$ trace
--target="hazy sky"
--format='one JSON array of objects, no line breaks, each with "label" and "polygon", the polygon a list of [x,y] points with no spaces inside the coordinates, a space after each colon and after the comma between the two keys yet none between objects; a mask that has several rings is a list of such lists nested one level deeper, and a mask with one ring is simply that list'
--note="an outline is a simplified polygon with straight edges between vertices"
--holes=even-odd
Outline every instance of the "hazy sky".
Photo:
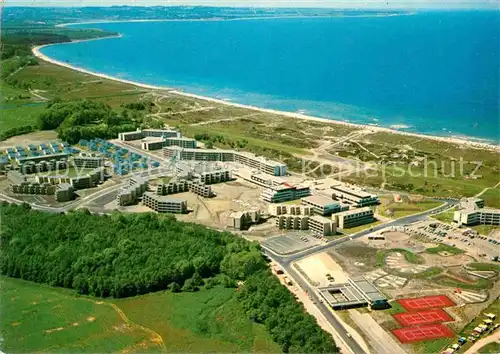
[{"label": "hazy sky", "polygon": [[248,6],[271,7],[308,7],[357,8],[494,8],[499,9],[499,0],[450,0],[446,1],[434,0],[389,0],[385,1],[375,0],[282,0],[76,0],[4,0],[5,5],[12,6],[100,6],[123,5],[141,5],[145,6],[154,5],[164,5],[168,6],[183,5],[229,6],[237,6],[244,7]]}]

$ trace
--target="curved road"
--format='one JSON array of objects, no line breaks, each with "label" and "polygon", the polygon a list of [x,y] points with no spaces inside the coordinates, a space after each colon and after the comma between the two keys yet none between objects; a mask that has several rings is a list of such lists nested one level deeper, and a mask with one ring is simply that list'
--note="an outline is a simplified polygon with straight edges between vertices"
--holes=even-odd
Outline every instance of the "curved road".
[{"label": "curved road", "polygon": [[[73,209],[77,209],[82,206],[95,200],[112,193],[128,185],[128,182],[124,182],[116,185],[106,187],[88,196],[82,198],[60,207],[51,207],[33,203],[29,203],[34,210],[56,213],[65,213]],[[172,171],[162,167],[154,169],[147,170],[134,173],[127,176],[128,177],[148,177],[153,178]],[[15,204],[21,204],[24,202],[7,195],[0,193],[0,199]]]},{"label": "curved road", "polygon": [[[293,268],[292,263],[316,253],[318,253],[343,243],[392,226],[401,226],[422,220],[433,214],[441,212],[454,206],[458,201],[445,198],[444,204],[436,208],[417,214],[405,217],[389,222],[375,226],[352,235],[346,236],[319,246],[313,247],[304,251],[295,253],[290,255],[284,255],[278,254],[263,245],[261,251],[282,267],[289,275],[311,298],[323,315],[336,330],[344,343],[356,354],[362,354],[366,353],[360,345],[348,333],[341,322],[334,316],[327,305],[320,301],[320,297],[315,288],[302,278]],[[68,204],[63,207],[55,208],[35,204],[31,204],[33,209],[49,212],[61,213],[80,207],[85,204],[114,192],[127,184],[122,183],[121,184],[108,187],[89,196]],[[168,169],[163,168],[159,168],[135,173],[129,176],[154,177],[166,173]],[[0,200],[4,200],[9,202],[18,204],[23,202],[16,199],[0,193]]]},{"label": "curved road", "polygon": [[320,301],[320,296],[316,291],[315,287],[312,286],[300,276],[294,268],[292,263],[316,253],[322,252],[333,247],[348,241],[359,238],[371,233],[390,227],[407,225],[424,219],[433,214],[439,213],[456,205],[458,201],[450,199],[444,199],[442,205],[436,208],[420,213],[397,219],[345,237],[299,252],[289,255],[281,255],[274,252],[265,246],[261,246],[264,254],[280,265],[303,290],[307,292],[323,315],[336,330],[343,341],[354,353],[366,353],[353,337],[347,335],[347,331],[343,325],[332,313],[328,305]]}]

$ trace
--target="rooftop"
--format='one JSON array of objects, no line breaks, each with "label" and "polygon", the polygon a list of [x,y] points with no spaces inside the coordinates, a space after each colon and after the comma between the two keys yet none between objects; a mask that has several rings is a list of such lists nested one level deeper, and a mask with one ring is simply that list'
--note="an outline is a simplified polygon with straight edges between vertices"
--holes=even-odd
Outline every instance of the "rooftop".
[{"label": "rooftop", "polygon": [[339,203],[328,197],[323,195],[313,195],[308,197],[302,198],[302,200],[307,202],[310,203],[324,206],[334,204],[339,204]]},{"label": "rooftop", "polygon": [[56,188],[59,190],[64,190],[71,189],[72,187],[72,185],[68,183],[59,183],[61,184],[57,184]]},{"label": "rooftop", "polygon": [[337,191],[356,196],[360,198],[368,198],[373,197],[371,194],[361,190],[361,189],[354,187],[350,187],[343,185],[334,185],[336,186],[331,186],[332,189]]},{"label": "rooftop", "polygon": [[183,199],[177,198],[173,198],[167,195],[168,196],[161,196],[156,194],[152,192],[145,192],[144,195],[149,197],[160,202],[170,202],[179,203],[183,203],[187,202]]},{"label": "rooftop", "polygon": [[195,139],[184,137],[169,137],[165,140],[174,140],[191,141],[195,141]]},{"label": "rooftop", "polygon": [[310,219],[324,224],[327,223],[332,223],[332,220],[329,218],[318,215],[314,215],[309,217]]},{"label": "rooftop", "polygon": [[353,209],[341,212],[340,212],[334,215],[353,215],[358,214],[364,212],[371,211],[371,208],[367,207],[362,207],[364,208]]},{"label": "rooftop", "polygon": [[374,284],[368,281],[365,277],[361,276],[357,277],[354,277],[350,279],[351,284],[352,283],[364,293],[371,301],[386,300],[387,300],[386,296],[385,296],[376,288]]}]

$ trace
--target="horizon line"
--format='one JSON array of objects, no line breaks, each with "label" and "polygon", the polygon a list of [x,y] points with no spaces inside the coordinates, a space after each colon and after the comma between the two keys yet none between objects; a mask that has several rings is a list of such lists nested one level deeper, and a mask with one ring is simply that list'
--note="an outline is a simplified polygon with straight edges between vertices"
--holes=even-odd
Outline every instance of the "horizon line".
[{"label": "horizon line", "polygon": [[314,6],[263,6],[259,5],[251,6],[221,5],[186,5],[180,4],[156,5],[134,4],[86,5],[77,5],[79,4],[69,5],[64,4],[58,5],[39,5],[31,4],[21,5],[11,4],[7,1],[3,1],[2,7],[17,8],[114,8],[112,7],[121,8],[125,7],[144,8],[220,8],[243,9],[309,9],[332,10],[345,10],[368,11],[393,10],[405,11],[406,10],[487,10],[500,11],[500,7],[492,3],[482,4],[483,6],[470,7],[466,6],[456,6],[456,4],[450,4],[451,6],[436,7],[422,6],[392,7],[391,6],[385,7],[364,7],[334,6],[330,7]]}]

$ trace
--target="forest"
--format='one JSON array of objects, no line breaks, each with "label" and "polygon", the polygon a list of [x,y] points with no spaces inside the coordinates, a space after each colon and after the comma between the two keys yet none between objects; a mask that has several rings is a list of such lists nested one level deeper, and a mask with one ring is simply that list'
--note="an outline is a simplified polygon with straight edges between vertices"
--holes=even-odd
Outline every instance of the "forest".
[{"label": "forest", "polygon": [[149,213],[125,215],[118,212],[102,216],[93,215],[87,210],[72,211],[67,214],[52,214],[32,210],[28,205],[12,205],[4,202],[0,206],[2,221],[0,232],[2,247],[0,255],[0,272],[4,275],[50,285],[75,289],[78,293],[102,297],[128,297],[167,289],[171,291],[196,291],[203,286],[209,288],[219,284],[228,287],[239,286],[238,299],[251,320],[263,324],[284,352],[336,352],[335,344],[330,336],[321,330],[313,317],[307,314],[291,293],[271,274],[258,244],[249,242],[230,233],[213,230],[200,225],[177,221],[174,216]]},{"label": "forest", "polygon": [[260,253],[258,244],[250,243],[229,233],[215,231],[199,225],[179,222],[172,215],[160,216],[150,213],[124,215],[118,212],[109,216],[96,217],[87,211],[75,211],[68,214],[51,214],[30,210],[28,206],[1,205],[2,220],[1,234],[3,242],[1,265],[2,274],[31,281],[76,289],[79,293],[105,297],[123,297],[143,294],[172,287],[193,290],[207,279],[223,274],[237,280],[243,280],[257,270],[266,268],[266,263]]},{"label": "forest", "polygon": [[51,102],[43,113],[38,118],[38,128],[42,130],[51,130],[56,129],[59,138],[71,144],[75,144],[81,139],[104,138],[102,139],[116,138],[120,132],[134,130],[139,126],[142,121],[142,115],[136,111],[131,112],[125,108],[120,112],[116,112],[107,105],[101,102],[86,100],[79,101],[70,101],[66,102],[60,101]]}]

